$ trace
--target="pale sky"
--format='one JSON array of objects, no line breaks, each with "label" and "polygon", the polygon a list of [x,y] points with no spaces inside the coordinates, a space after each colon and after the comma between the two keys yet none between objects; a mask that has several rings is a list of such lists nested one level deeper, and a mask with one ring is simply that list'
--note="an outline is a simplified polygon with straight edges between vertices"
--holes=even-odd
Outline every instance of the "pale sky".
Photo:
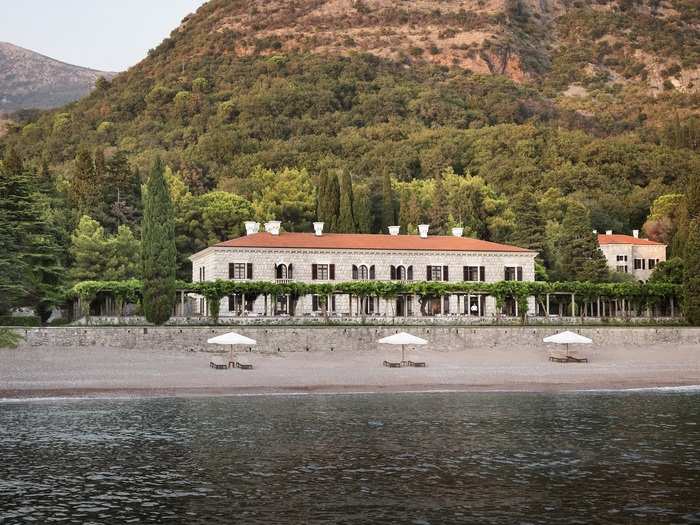
[{"label": "pale sky", "polygon": [[0,0],[0,41],[8,42],[71,64],[107,71],[123,71],[146,56],[148,50],[155,47],[177,27],[182,19],[203,4],[206,0]]}]

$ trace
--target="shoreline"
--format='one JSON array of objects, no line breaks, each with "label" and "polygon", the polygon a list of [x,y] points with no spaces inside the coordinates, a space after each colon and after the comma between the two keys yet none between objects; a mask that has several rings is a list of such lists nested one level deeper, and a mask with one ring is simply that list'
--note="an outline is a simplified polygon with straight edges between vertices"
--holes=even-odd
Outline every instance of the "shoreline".
[{"label": "shoreline", "polygon": [[57,400],[144,399],[171,398],[226,397],[336,395],[428,394],[474,393],[483,394],[493,393],[512,394],[554,394],[675,392],[700,391],[700,384],[685,384],[671,382],[660,384],[630,382],[625,384],[593,383],[585,385],[524,383],[520,384],[478,385],[437,385],[411,385],[384,387],[372,385],[365,388],[353,386],[308,386],[303,388],[279,387],[272,388],[258,387],[238,388],[202,387],[140,388],[28,389],[0,390],[0,402]]}]

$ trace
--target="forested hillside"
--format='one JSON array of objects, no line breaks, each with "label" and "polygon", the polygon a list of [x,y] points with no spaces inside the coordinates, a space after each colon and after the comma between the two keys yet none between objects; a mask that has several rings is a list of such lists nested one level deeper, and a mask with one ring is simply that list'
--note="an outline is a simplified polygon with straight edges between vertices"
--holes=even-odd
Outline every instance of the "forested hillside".
[{"label": "forested hillside", "polygon": [[623,232],[646,225],[647,234],[674,245],[674,255],[680,255],[688,219],[683,190],[693,175],[700,173],[700,10],[693,0],[423,0],[419,1],[357,0],[242,1],[212,0],[190,16],[142,62],[110,81],[100,80],[93,94],[57,111],[16,115],[0,145],[5,155],[13,151],[22,159],[62,253],[66,283],[88,278],[124,278],[139,275],[137,260],[138,244],[141,215],[140,187],[156,157],[164,160],[174,202],[180,277],[190,277],[187,256],[209,244],[241,233],[243,219],[282,219],[285,229],[310,231],[310,223],[320,216],[338,231],[378,231],[395,222],[411,232],[419,222],[429,222],[436,233],[458,224],[481,238],[524,245],[541,251],[541,278],[585,278],[566,265],[565,242],[574,223],[585,231],[612,229]]}]

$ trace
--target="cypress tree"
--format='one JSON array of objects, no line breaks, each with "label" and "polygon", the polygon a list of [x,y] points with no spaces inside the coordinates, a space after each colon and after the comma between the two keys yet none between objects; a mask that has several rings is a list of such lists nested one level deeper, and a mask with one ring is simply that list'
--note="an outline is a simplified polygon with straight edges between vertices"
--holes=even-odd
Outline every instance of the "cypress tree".
[{"label": "cypress tree", "polygon": [[445,233],[445,229],[449,214],[446,194],[443,179],[443,174],[441,172],[436,176],[433,194],[433,201],[431,215],[431,229],[439,233]]},{"label": "cypress tree", "polygon": [[607,279],[609,272],[606,259],[599,247],[596,235],[593,233],[589,213],[585,206],[574,202],[569,206],[562,222],[563,231],[558,243],[558,265],[559,278],[566,280],[601,282]]},{"label": "cypress tree", "polygon": [[390,226],[396,225],[396,210],[395,199],[391,181],[391,177],[387,172],[383,178],[382,187],[382,220],[381,229],[382,233],[387,233],[387,228]]},{"label": "cypress tree", "polygon": [[163,324],[170,318],[175,302],[176,252],[175,241],[174,212],[167,183],[164,176],[164,168],[161,159],[156,159],[148,180],[143,198],[142,247],[143,308],[147,320],[157,325]]},{"label": "cypress tree", "polygon": [[340,181],[340,205],[338,221],[336,230],[341,233],[352,233],[356,232],[356,225],[353,208],[354,202],[351,177],[349,173],[344,171],[341,176]]},{"label": "cypress tree", "polygon": [[685,250],[684,286],[685,310],[686,319],[691,325],[700,326],[700,199],[700,174],[692,177],[687,186],[687,197],[688,219],[689,219],[687,240]]},{"label": "cypress tree", "polygon": [[330,232],[336,231],[339,217],[340,197],[340,192],[338,178],[336,174],[332,172],[325,172],[321,174],[318,191],[318,205],[317,216],[319,220],[325,222],[325,229]]},{"label": "cypress tree", "polygon": [[512,208],[515,215],[515,222],[513,230],[510,236],[510,242],[516,246],[538,251],[540,253],[540,257],[544,258],[544,253],[546,236],[545,231],[545,221],[538,204],[537,200],[531,192],[522,192],[514,198]]},{"label": "cypress tree", "polygon": [[373,221],[372,206],[369,188],[365,185],[360,185],[355,191],[354,197],[355,199],[355,218],[357,226],[357,231],[361,233],[371,233],[372,229]]}]

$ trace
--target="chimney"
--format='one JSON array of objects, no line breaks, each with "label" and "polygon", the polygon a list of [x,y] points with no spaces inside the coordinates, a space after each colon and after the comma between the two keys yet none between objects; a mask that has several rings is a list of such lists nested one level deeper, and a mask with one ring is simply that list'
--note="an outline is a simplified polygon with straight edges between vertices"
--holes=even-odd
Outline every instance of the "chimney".
[{"label": "chimney", "polygon": [[421,238],[428,238],[429,224],[420,224],[419,226],[418,224],[419,234]]},{"label": "chimney", "polygon": [[400,231],[400,226],[389,226],[388,228],[390,236],[398,236]]},{"label": "chimney", "polygon": [[613,234],[613,230],[606,230],[606,234],[605,232],[606,235],[611,235]]},{"label": "chimney", "polygon": [[265,223],[264,228],[265,226],[265,231],[271,234],[272,235],[279,235],[280,231],[281,223],[280,221],[269,221]]},{"label": "chimney", "polygon": [[634,231],[633,229],[633,237],[635,238],[639,238],[639,230],[635,229]]},{"label": "chimney", "polygon": [[315,222],[313,223],[314,231],[316,236],[322,236],[323,234],[324,222]]},{"label": "chimney", "polygon": [[456,237],[461,237],[463,236],[464,228],[460,227],[456,227],[452,228],[452,235]]},{"label": "chimney", "polygon": [[258,222],[252,221],[245,221],[244,223],[246,231],[246,235],[251,235],[259,232],[260,225]]}]

